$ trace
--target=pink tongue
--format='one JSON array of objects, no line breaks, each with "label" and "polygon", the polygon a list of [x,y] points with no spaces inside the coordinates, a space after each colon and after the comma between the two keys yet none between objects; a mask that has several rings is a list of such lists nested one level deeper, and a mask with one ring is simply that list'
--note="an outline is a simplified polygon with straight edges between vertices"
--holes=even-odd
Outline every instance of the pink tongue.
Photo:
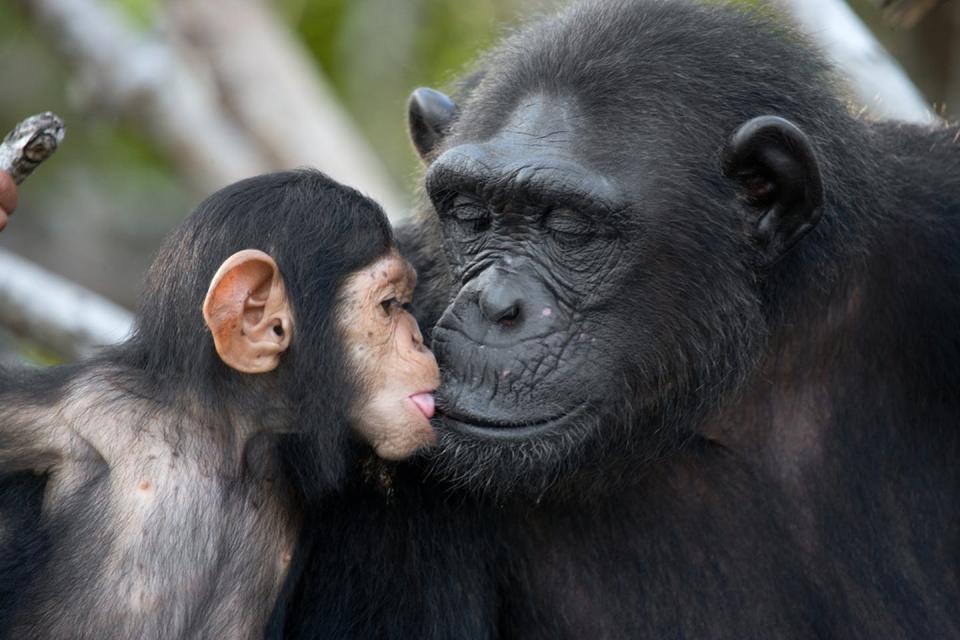
[{"label": "pink tongue", "polygon": [[432,418],[435,412],[435,403],[433,395],[430,393],[420,393],[410,396],[410,398],[413,402],[428,419]]}]

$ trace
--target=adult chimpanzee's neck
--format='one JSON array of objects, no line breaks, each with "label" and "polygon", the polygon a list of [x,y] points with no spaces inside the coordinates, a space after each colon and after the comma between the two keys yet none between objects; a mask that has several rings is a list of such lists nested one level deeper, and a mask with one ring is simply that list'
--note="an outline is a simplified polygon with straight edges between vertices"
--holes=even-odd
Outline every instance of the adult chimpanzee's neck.
[{"label": "adult chimpanzee's neck", "polygon": [[[726,464],[739,460],[788,514],[798,514],[790,524],[802,545],[853,571],[863,571],[862,548],[890,563],[922,563],[922,559],[952,557],[948,548],[960,519],[942,506],[960,500],[960,431],[955,426],[960,410],[960,246],[960,224],[951,211],[951,200],[919,191],[935,181],[910,177],[916,172],[960,171],[960,156],[946,143],[957,130],[930,129],[923,144],[916,143],[918,129],[901,125],[879,125],[872,130],[875,156],[897,154],[899,175],[872,178],[882,193],[864,194],[851,188],[856,175],[836,186],[840,197],[858,198],[857,206],[841,202],[825,214],[827,225],[790,267],[806,265],[783,290],[793,291],[793,299],[767,301],[781,303],[770,317],[770,340],[756,372],[743,385],[740,396],[706,424],[704,432]],[[833,540],[857,540],[860,547],[825,549],[824,531],[833,532]],[[889,202],[928,202],[923,210],[891,209]],[[708,447],[692,457],[707,467],[714,452]],[[922,529],[916,527],[907,514],[924,514]],[[850,535],[839,530],[854,527],[861,533]],[[900,141],[909,130],[913,143]],[[834,231],[842,235],[824,241]],[[943,184],[956,179],[943,175]]]},{"label": "adult chimpanzee's neck", "polygon": [[[755,467],[754,472],[779,489],[792,508],[787,512],[808,514],[812,532],[827,520],[878,532],[870,543],[890,551],[890,557],[923,553],[949,540],[947,529],[957,524],[956,518],[938,507],[944,503],[944,491],[960,492],[960,473],[955,461],[960,453],[960,432],[955,425],[960,412],[960,322],[959,241],[960,227],[939,212],[891,212],[863,243],[864,252],[846,263],[841,277],[804,309],[798,307],[775,328],[764,360],[729,410],[707,426],[707,436]],[[906,514],[925,513],[925,531],[914,531]],[[916,225],[915,215],[935,218]]]}]

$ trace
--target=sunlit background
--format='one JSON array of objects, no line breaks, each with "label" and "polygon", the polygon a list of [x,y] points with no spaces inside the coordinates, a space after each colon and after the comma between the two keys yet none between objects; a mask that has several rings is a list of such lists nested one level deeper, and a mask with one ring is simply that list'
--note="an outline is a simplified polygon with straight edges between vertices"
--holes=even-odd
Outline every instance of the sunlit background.
[{"label": "sunlit background", "polygon": [[[0,130],[6,131],[28,114],[51,109],[63,116],[69,129],[64,147],[23,186],[19,208],[0,244],[125,306],[134,306],[144,271],[164,234],[219,182],[250,166],[266,170],[296,164],[318,164],[338,177],[335,167],[367,173],[375,192],[396,213],[410,204],[418,166],[406,136],[405,103],[411,89],[421,85],[448,87],[472,59],[525,16],[561,4],[555,0],[280,0],[260,4],[245,0],[0,0]],[[874,2],[859,0],[850,4],[903,65],[925,96],[946,117],[960,112],[960,11],[956,2],[941,6],[910,29],[885,22]],[[61,6],[97,8],[85,14],[96,31],[100,14],[114,18],[124,38],[102,37],[102,53],[109,57],[128,44],[138,64],[115,77],[102,78],[49,12]],[[160,93],[170,98],[197,97],[200,113],[216,113],[224,127],[212,135],[206,151],[207,131],[182,131],[178,119],[158,114],[156,78],[170,85]],[[222,161],[198,171],[198,163],[220,154]],[[187,77],[193,89],[185,91],[176,78]],[[355,146],[356,157],[343,155],[344,145]],[[184,146],[180,135],[193,140],[197,148]],[[285,135],[301,125],[304,135]],[[74,19],[67,28],[86,29]],[[309,149],[295,148],[308,139]],[[169,65],[181,69],[170,76]],[[98,73],[110,73],[109,63]]]}]

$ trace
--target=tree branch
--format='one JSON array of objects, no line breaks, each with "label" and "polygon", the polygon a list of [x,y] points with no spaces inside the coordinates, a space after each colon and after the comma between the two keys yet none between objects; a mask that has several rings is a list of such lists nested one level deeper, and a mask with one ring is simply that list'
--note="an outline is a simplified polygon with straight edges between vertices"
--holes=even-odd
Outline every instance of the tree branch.
[{"label": "tree branch", "polygon": [[130,312],[86,289],[57,276],[10,252],[0,249],[0,272],[3,276],[0,282],[0,323],[58,353],[71,358],[81,357],[89,354],[99,346],[118,342],[130,334],[134,319]]},{"label": "tree branch", "polygon": [[53,113],[45,112],[30,117],[18,124],[0,143],[0,170],[10,174],[16,184],[22,183],[36,167],[54,153],[63,139],[65,132],[62,120]]},{"label": "tree branch", "polygon": [[[65,356],[76,357],[88,354],[98,346],[120,340],[129,333],[133,320],[129,312],[83,288],[48,272],[26,260],[4,250],[0,251],[0,323]],[[10,173],[19,184],[58,148],[64,137],[64,126],[60,118],[51,113],[43,113],[26,119],[15,127],[0,144],[0,170]]]}]

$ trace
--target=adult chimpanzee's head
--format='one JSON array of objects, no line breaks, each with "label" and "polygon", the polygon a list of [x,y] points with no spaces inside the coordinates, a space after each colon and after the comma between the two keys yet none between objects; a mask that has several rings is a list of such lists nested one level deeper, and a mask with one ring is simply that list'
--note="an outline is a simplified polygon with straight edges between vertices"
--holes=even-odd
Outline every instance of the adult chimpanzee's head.
[{"label": "adult chimpanzee's head", "polygon": [[653,459],[697,430],[707,412],[751,370],[786,299],[778,283],[822,277],[806,270],[834,241],[824,225],[799,242],[821,219],[831,166],[843,152],[823,122],[856,129],[841,102],[830,94],[826,66],[793,35],[764,18],[692,3],[637,0],[584,4],[519,32],[488,56],[470,81],[460,105],[429,89],[417,90],[410,102],[411,136],[428,165],[424,186],[438,218],[444,249],[458,282],[454,297],[432,333],[443,372],[440,469],[453,478],[502,491],[517,486],[538,492],[582,465]]},{"label": "adult chimpanzee's head", "polygon": [[321,490],[341,475],[346,458],[344,442],[349,424],[384,458],[406,457],[435,437],[427,419],[433,414],[431,393],[438,384],[436,362],[424,345],[414,318],[404,310],[415,283],[415,272],[397,253],[387,218],[374,202],[314,171],[300,170],[255,177],[230,185],[208,198],[169,237],[152,268],[138,321],[138,331],[128,350],[138,369],[145,368],[161,381],[154,391],[170,390],[166,403],[186,397],[201,405],[183,408],[189,411],[230,412],[227,423],[247,421],[268,432],[285,433],[289,459],[297,471],[307,475],[303,487]]}]

